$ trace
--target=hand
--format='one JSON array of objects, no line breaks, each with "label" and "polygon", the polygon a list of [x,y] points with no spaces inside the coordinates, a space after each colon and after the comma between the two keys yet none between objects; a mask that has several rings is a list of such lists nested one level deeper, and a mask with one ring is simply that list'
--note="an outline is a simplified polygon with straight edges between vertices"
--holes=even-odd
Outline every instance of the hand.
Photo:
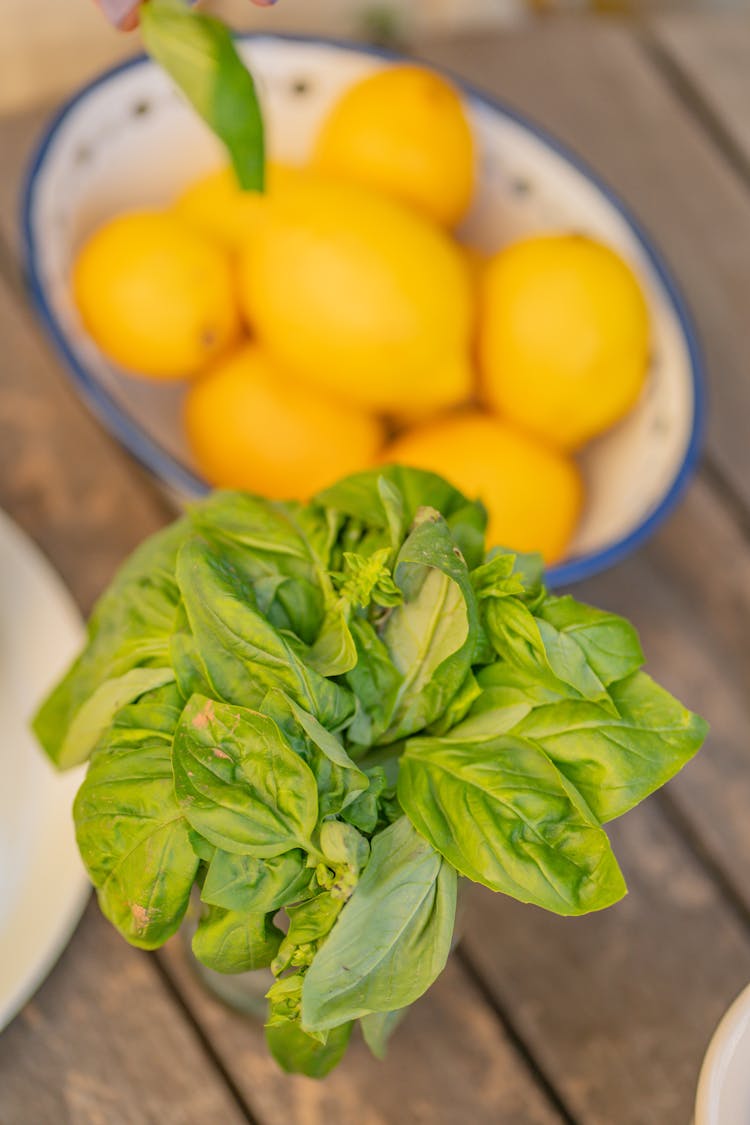
[{"label": "hand", "polygon": [[[138,21],[137,10],[142,0],[96,0],[107,18],[120,29],[129,30],[136,26]],[[272,6],[277,0],[251,0],[258,6]]]}]

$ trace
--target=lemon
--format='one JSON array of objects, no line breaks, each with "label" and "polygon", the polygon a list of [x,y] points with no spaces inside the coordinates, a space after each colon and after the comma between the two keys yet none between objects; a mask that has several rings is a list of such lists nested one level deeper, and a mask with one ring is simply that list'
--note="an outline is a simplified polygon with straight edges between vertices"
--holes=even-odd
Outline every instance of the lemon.
[{"label": "lemon", "polygon": [[239,332],[240,320],[232,268],[223,250],[168,213],[142,211],[119,216],[98,230],[81,249],[73,268],[74,297],[86,328],[102,351],[117,364],[140,376],[168,380],[192,376],[231,343]]},{"label": "lemon", "polygon": [[440,224],[452,226],[466,213],[475,187],[475,147],[471,129],[458,92],[447,80],[430,70],[414,65],[394,65],[379,71],[351,86],[335,105],[321,128],[314,151],[313,164],[329,173],[369,185],[417,208]]},{"label": "lemon", "polygon": [[[232,166],[226,165],[190,183],[173,204],[174,213],[203,233],[216,239],[232,251],[251,236],[264,214],[265,195],[259,193],[241,190]],[[276,194],[290,178],[300,174],[294,167],[269,162],[266,169],[266,194]]]},{"label": "lemon", "polygon": [[469,497],[481,499],[488,511],[488,543],[521,552],[539,551],[548,565],[565,556],[580,515],[583,501],[583,486],[577,466],[566,454],[547,448],[535,439],[513,429],[505,421],[468,409],[404,432],[387,447],[383,460],[433,471],[444,476]]},{"label": "lemon", "polygon": [[537,237],[521,241],[497,255],[484,271],[481,296],[479,350],[486,402],[507,418],[560,448],[574,450],[614,424],[630,410],[641,392],[647,372],[650,333],[647,303],[632,270],[613,250],[586,237],[571,235]]},{"label": "lemon", "polygon": [[239,263],[240,300],[246,317],[267,349],[291,372],[313,386],[365,407],[386,412],[424,411],[462,401],[470,391],[472,378],[468,352],[473,316],[471,285],[462,255],[444,232],[403,206],[364,188],[309,175],[268,200],[264,221],[243,248]]},{"label": "lemon", "polygon": [[271,498],[305,499],[342,476],[372,465],[384,438],[379,421],[363,412],[328,399],[293,382],[254,344],[249,344],[223,360],[189,386],[184,405],[184,421],[189,447],[202,474],[214,485],[252,490]]}]

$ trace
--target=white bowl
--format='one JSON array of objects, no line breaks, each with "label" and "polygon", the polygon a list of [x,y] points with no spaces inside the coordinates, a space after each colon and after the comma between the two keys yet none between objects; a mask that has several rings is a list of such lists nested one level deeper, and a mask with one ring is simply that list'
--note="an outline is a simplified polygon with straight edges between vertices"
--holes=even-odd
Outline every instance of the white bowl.
[{"label": "white bowl", "polygon": [[[586,449],[581,459],[587,486],[587,506],[568,558],[548,574],[551,582],[573,582],[614,564],[651,534],[676,502],[696,462],[703,422],[701,364],[693,328],[676,287],[655,248],[615,195],[566,149],[513,111],[461,83],[480,148],[480,183],[475,204],[463,227],[470,241],[490,251],[529,233],[562,229],[585,232],[615,247],[634,267],[647,294],[652,314],[654,345],[650,376],[640,401],[626,420]],[[81,394],[119,440],[175,494],[194,497],[207,489],[191,462],[179,425],[180,387],[155,385],[125,376],[104,359],[85,334],[71,299],[68,271],[77,248],[94,227],[126,208],[168,204],[186,183],[224,160],[217,143],[156,66],[146,59],[137,59],[104,74],[65,105],[44,135],[29,174],[22,208],[26,265],[34,301]],[[380,51],[329,41],[263,35],[242,37],[239,47],[256,76],[263,100],[272,156],[293,162],[304,160],[323,114],[347,85],[396,57]]]},{"label": "white bowl", "polygon": [[748,986],[733,1003],[722,1019],[712,1039],[704,1061],[699,1080],[694,1125],[742,1125],[750,1121],[750,986]]}]

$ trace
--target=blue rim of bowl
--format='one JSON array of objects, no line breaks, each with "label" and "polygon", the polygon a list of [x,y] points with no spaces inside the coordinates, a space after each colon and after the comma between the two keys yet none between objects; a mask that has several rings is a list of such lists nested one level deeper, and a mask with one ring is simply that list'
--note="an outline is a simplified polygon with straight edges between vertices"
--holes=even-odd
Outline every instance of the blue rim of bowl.
[{"label": "blue rim of bowl", "polygon": [[[698,464],[705,426],[705,369],[701,350],[690,312],[668,267],[647,233],[615,191],[576,153],[536,123],[501,100],[484,93],[444,68],[435,68],[443,70],[470,101],[503,116],[524,128],[578,171],[595,186],[629,226],[669,298],[680,325],[689,355],[693,397],[693,415],[691,432],[683,460],[668,490],[644,520],[620,539],[599,550],[572,558],[547,570],[545,579],[553,587],[578,582],[614,566],[646,541],[675,507]],[[33,303],[51,340],[65,362],[83,398],[98,417],[139,462],[177,494],[204,495],[211,491],[209,485],[142,431],[130,414],[116,402],[74,353],[48,301],[41,276],[32,219],[37,178],[61,126],[76,107],[96,89],[118,75],[150,61],[146,55],[141,54],[100,74],[64,103],[48,125],[31,160],[22,193],[21,221],[25,272]],[[236,36],[239,42],[259,41],[284,42],[330,47],[393,61],[407,61],[401,53],[330,37],[256,32]]]}]

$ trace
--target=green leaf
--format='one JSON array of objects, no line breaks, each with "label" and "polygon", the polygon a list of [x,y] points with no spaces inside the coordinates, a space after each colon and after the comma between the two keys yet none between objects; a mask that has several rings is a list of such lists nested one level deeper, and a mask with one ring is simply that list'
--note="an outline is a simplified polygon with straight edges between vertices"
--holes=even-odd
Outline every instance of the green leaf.
[{"label": "green leaf", "polygon": [[707,723],[688,711],[644,673],[640,672],[609,688],[618,714],[591,703],[570,701],[539,707],[528,715],[517,728],[517,733],[536,742],[579,790],[598,819],[604,823],[622,815],[674,776],[699,749],[707,733]]},{"label": "green leaf", "polygon": [[209,841],[225,851],[265,858],[279,855],[298,847],[307,848],[319,815],[315,778],[307,765],[289,745],[276,723],[259,712],[213,701],[197,694],[187,703],[174,736],[174,781],[177,800],[191,826]]},{"label": "green leaf", "polygon": [[302,993],[302,1026],[308,1030],[322,1030],[371,1013],[389,1011],[412,1003],[433,983],[445,965],[450,950],[455,914],[456,874],[403,817],[373,838],[371,858],[352,896],[305,975]]},{"label": "green leaf", "polygon": [[144,44],[149,53],[169,74],[198,113],[227,148],[240,185],[247,190],[264,191],[264,135],[263,122],[253,79],[238,54],[228,28],[221,21],[193,11],[180,0],[148,0],[140,8],[140,20]]},{"label": "green leaf", "polygon": [[32,724],[41,744],[53,762],[57,765],[66,735],[79,710],[104,683],[120,677],[136,667],[166,667],[169,663],[169,640],[179,596],[174,576],[177,550],[187,531],[187,521],[182,519],[144,542],[119,571],[106,593],[100,598],[90,618],[86,646],[66,674],[43,703]]},{"label": "green leaf", "polygon": [[408,1012],[408,1008],[401,1008],[390,1012],[374,1013],[364,1016],[360,1020],[361,1030],[366,1043],[372,1054],[378,1059],[382,1061],[386,1058],[388,1041]]},{"label": "green leaf", "polygon": [[303,757],[312,771],[317,785],[320,817],[338,814],[367,789],[369,782],[368,778],[351,759],[337,737],[318,722],[313,715],[296,704],[281,691],[271,690],[264,699],[261,710],[278,724],[294,749]]},{"label": "green leaf", "polygon": [[102,911],[130,943],[149,950],[161,945],[180,927],[199,861],[190,844],[188,828],[174,795],[171,758],[172,728],[179,715],[179,697],[173,684],[124,709],[97,747],[85,779],[76,797],[74,812],[78,845],[91,880],[96,887]]},{"label": "green leaf", "polygon": [[564,695],[606,702],[607,694],[604,685],[588,662],[584,650],[565,631],[560,631],[551,623],[534,615],[520,599],[510,596],[489,598],[484,601],[484,620],[490,640],[498,655],[547,687]]},{"label": "green leaf", "polygon": [[189,622],[212,691],[225,700],[243,706],[258,707],[270,688],[280,688],[296,702],[315,715],[328,729],[338,729],[352,714],[353,704],[349,691],[305,666],[293,647],[258,610],[252,585],[244,580],[230,552],[213,548],[199,536],[190,536],[181,548],[177,562],[177,576]]},{"label": "green leaf", "polygon": [[234,974],[267,968],[277,954],[283,935],[279,929],[273,925],[270,915],[234,911],[211,906],[203,913],[192,940],[192,952],[202,964],[219,973]]},{"label": "green leaf", "polygon": [[467,567],[443,519],[435,511],[423,510],[414,529],[399,553],[395,573],[397,582],[404,594],[404,603],[393,610],[383,629],[383,642],[401,678],[388,728],[377,741],[393,742],[422,729],[439,718],[462,686],[470,670],[478,629],[477,606]]},{"label": "green leaf", "polygon": [[398,790],[401,805],[416,828],[461,874],[492,889],[559,914],[575,915],[605,908],[620,899],[627,891],[606,835],[573,786],[564,779],[546,755],[531,742],[505,735],[492,744],[464,744],[420,737],[409,742],[401,762]]},{"label": "green leaf", "polygon": [[321,1043],[319,1039],[306,1033],[297,1022],[287,1021],[266,1028],[266,1039],[272,1055],[283,1071],[292,1074],[302,1074],[312,1078],[320,1079],[326,1077],[341,1061],[347,1049],[354,1023],[348,1022],[330,1030],[325,1043]]},{"label": "green leaf", "polygon": [[350,671],[357,664],[357,651],[349,626],[346,608],[339,600],[329,603],[320,631],[313,644],[305,653],[305,662],[320,675],[332,677],[342,675]]},{"label": "green leaf", "polygon": [[339,821],[325,821],[321,827],[320,836],[320,847],[327,860],[335,865],[344,864],[358,872],[366,865],[370,852],[370,847],[367,840],[352,825]]},{"label": "green leaf", "polygon": [[363,747],[370,747],[385,733],[396,706],[399,691],[403,682],[403,677],[394,664],[387,648],[370,622],[364,619],[354,617],[350,626],[357,653],[357,664],[346,676],[346,681],[360,704],[353,721],[347,732],[350,740]]},{"label": "green leaf", "polygon": [[171,668],[135,668],[117,678],[107,681],[98,688],[79,709],[68,728],[60,749],[57,764],[61,769],[69,768],[88,759],[99,739],[104,733],[118,711],[141,696],[174,680],[174,674]]},{"label": "green leaf", "polygon": [[379,800],[387,786],[387,781],[385,773],[382,767],[377,766],[365,771],[369,781],[368,788],[343,810],[341,814],[344,819],[360,831],[369,834],[374,832],[380,818]]},{"label": "green leaf", "polygon": [[569,596],[561,597],[547,597],[538,611],[539,616],[561,633],[572,639],[582,651],[589,666],[605,686],[624,678],[641,668],[645,660],[637,632],[633,626],[625,619],[578,602]]},{"label": "green leaf", "polygon": [[264,860],[250,855],[239,855],[218,849],[212,854],[201,893],[202,902],[229,910],[266,914],[306,896],[312,877],[312,871],[307,865],[307,857],[303,851],[297,849]]}]

